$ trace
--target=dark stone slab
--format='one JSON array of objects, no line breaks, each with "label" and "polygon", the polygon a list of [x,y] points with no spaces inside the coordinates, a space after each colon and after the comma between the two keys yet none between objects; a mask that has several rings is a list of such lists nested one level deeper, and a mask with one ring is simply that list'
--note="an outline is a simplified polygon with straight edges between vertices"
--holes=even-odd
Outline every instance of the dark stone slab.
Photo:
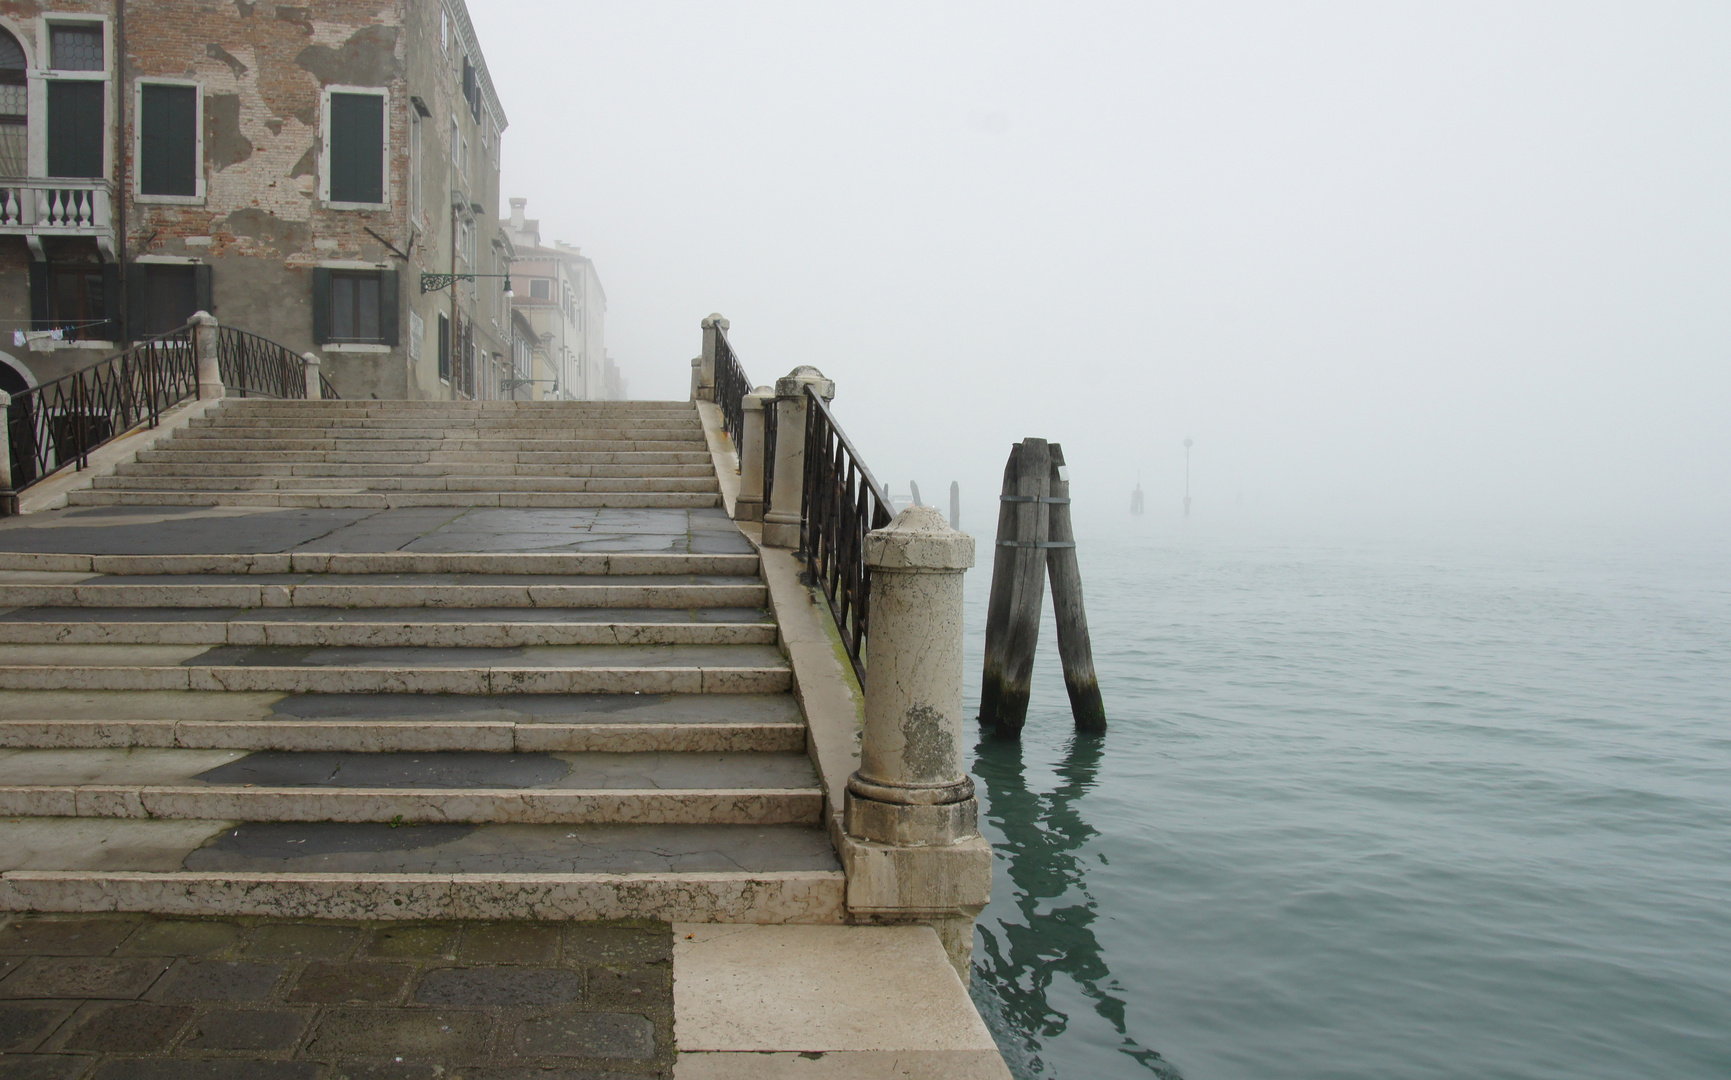
[{"label": "dark stone slab", "polygon": [[412,1061],[440,1061],[458,1064],[476,1063],[484,1058],[492,1021],[483,1013],[446,1009],[413,1010],[378,1008],[339,1008],[325,1012],[303,1053],[313,1058],[389,1059],[397,1055]]},{"label": "dark stone slab", "polygon": [[261,1000],[270,996],[284,969],[278,965],[241,962],[208,961],[187,964],[169,976],[160,998],[172,1001],[234,1001]]},{"label": "dark stone slab", "polygon": [[354,853],[392,853],[439,846],[461,840],[480,826],[466,823],[415,824],[393,829],[388,823],[292,822],[244,823],[218,834],[209,844],[188,856],[184,866],[193,871],[249,868],[288,860],[303,864],[318,857]]},{"label": "dark stone slab", "polygon": [[438,529],[466,514],[469,508],[439,507],[406,507],[385,510],[344,525],[327,534],[300,544],[295,550],[324,553],[369,553],[398,551],[421,536]]},{"label": "dark stone slab", "polygon": [[[441,1080],[449,1075],[442,1066],[427,1064],[405,1064],[338,1063],[329,1075],[329,1080]],[[462,1075],[467,1078],[476,1074],[467,1070]]]},{"label": "dark stone slab", "polygon": [[500,964],[534,964],[557,960],[561,929],[555,924],[517,922],[473,925],[465,932],[459,956],[462,960],[471,963]]},{"label": "dark stone slab", "polygon": [[77,1002],[0,1002],[0,1053],[20,1053],[36,1048],[44,1038],[51,1034],[76,1007]]},{"label": "dark stone slab", "polygon": [[521,1022],[516,1033],[516,1048],[521,1055],[535,1057],[575,1057],[642,1060],[653,1057],[655,1052],[654,1024],[643,1016],[624,1013],[598,1012],[539,1018]]},{"label": "dark stone slab", "polygon": [[121,918],[67,919],[24,918],[12,921],[0,928],[0,954],[50,956],[104,956],[114,951],[138,926],[138,920]]},{"label": "dark stone slab", "polygon": [[563,928],[567,958],[591,965],[614,965],[670,963],[672,955],[672,929],[666,924],[657,924],[644,928],[598,926],[584,923],[568,923]]},{"label": "dark stone slab", "polygon": [[632,1011],[642,1011],[653,1003],[672,998],[672,971],[670,963],[657,965],[616,968],[605,967],[589,969],[585,974],[588,986],[587,1003],[594,1008],[614,1008]]},{"label": "dark stone slab", "polygon": [[624,1073],[609,1070],[601,1071],[585,1068],[503,1067],[465,1070],[464,1080],[646,1080],[649,1076],[660,1077],[662,1073],[645,1074],[640,1072]]},{"label": "dark stone slab", "polygon": [[120,948],[120,955],[206,956],[220,952],[232,946],[242,935],[242,928],[234,924],[211,921],[167,921],[147,924]]},{"label": "dark stone slab", "polygon": [[265,786],[374,787],[406,787],[456,789],[483,788],[527,788],[547,785],[567,776],[571,765],[550,755],[470,752],[372,753],[261,751],[199,774],[195,778],[211,784],[251,784]]},{"label": "dark stone slab", "polygon": [[269,1061],[248,1059],[211,1060],[158,1059],[154,1060],[113,1060],[105,1062],[96,1071],[91,1080],[318,1080],[321,1067],[318,1063],[307,1061]]},{"label": "dark stone slab", "polygon": [[149,988],[169,965],[169,960],[78,957],[33,957],[0,982],[0,998],[91,999],[135,999]]},{"label": "dark stone slab", "polygon": [[[53,525],[64,512],[46,512],[0,526],[0,550],[12,552],[49,552],[102,554],[204,554],[281,552],[303,544],[379,512],[365,509],[304,509],[240,515],[196,514],[196,508],[158,507],[127,507],[128,513],[116,514],[116,508],[95,508],[99,513],[78,511],[79,525]],[[174,515],[175,521],[127,521],[121,519],[148,515]],[[113,524],[98,524],[104,518],[114,519]]]},{"label": "dark stone slab", "polygon": [[250,957],[321,959],[334,959],[346,957],[360,940],[361,932],[358,928],[304,923],[268,924],[256,927],[243,952]]},{"label": "dark stone slab", "polygon": [[380,1003],[396,1001],[413,970],[407,965],[358,962],[333,963],[329,962],[313,962],[306,966],[287,996],[288,1001],[323,1004],[360,1003]]},{"label": "dark stone slab", "polygon": [[148,1053],[168,1046],[195,1013],[191,1007],[131,1002],[98,1005],[75,1020],[76,1026],[63,1047],[70,1050],[105,1052]]},{"label": "dark stone slab", "polygon": [[66,1055],[37,1055],[7,1054],[0,1057],[0,1080],[76,1080],[84,1075],[95,1058]]},{"label": "dark stone slab", "polygon": [[205,1050],[279,1052],[294,1047],[306,1025],[306,1018],[299,1013],[279,1010],[240,1010],[222,1009],[206,1013],[195,1022],[184,1048]]},{"label": "dark stone slab", "polygon": [[436,970],[423,979],[415,994],[416,1002],[429,1005],[528,1007],[566,1004],[576,1000],[582,992],[583,981],[578,972],[562,969],[510,968],[457,968]]},{"label": "dark stone slab", "polygon": [[377,930],[363,951],[364,955],[381,958],[427,959],[455,957],[456,931],[453,927],[436,925],[400,925]]},{"label": "dark stone slab", "polygon": [[689,551],[694,554],[751,554],[756,550],[749,540],[743,535],[736,532],[731,535],[718,531],[716,532],[693,532],[689,542]]}]

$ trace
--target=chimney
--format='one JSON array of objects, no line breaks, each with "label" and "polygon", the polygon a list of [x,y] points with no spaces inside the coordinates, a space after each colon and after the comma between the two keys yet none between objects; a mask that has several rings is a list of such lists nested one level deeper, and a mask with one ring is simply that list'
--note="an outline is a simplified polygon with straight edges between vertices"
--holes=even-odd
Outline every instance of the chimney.
[{"label": "chimney", "polygon": [[510,222],[512,231],[520,234],[525,228],[525,218],[526,198],[514,198],[509,199],[511,214]]}]

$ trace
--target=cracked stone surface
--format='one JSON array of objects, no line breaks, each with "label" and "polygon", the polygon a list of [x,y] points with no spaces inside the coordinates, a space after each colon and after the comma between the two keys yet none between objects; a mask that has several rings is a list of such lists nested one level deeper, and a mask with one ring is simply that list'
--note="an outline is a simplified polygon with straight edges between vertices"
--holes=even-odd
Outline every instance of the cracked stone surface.
[{"label": "cracked stone surface", "polygon": [[674,1057],[671,929],[666,923],[306,922],[249,918],[184,920],[138,915],[11,917],[0,928],[0,1076],[124,1080],[335,1080],[339,1078],[528,1077],[549,1080],[670,1076]]}]

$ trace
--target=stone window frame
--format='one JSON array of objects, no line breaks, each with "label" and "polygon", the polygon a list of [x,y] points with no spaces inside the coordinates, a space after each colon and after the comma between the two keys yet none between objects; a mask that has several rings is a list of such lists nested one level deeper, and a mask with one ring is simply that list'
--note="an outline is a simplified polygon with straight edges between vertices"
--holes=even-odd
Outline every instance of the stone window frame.
[{"label": "stone window frame", "polygon": [[[393,118],[391,96],[389,87],[367,86],[329,85],[321,89],[319,176],[319,198],[324,208],[340,211],[378,212],[392,209],[395,194],[392,182],[392,128]],[[330,173],[333,126],[332,121],[332,97],[337,94],[372,95],[382,99],[381,183],[382,201],[377,203],[363,202],[333,201],[330,197]]]},{"label": "stone window frame", "polygon": [[[114,147],[118,109],[113,84],[115,80],[114,35],[111,15],[95,12],[53,11],[40,14],[34,20],[34,33],[29,41],[9,22],[8,27],[26,51],[27,60],[32,66],[27,69],[27,136],[28,176],[45,179],[48,175],[48,83],[60,81],[98,82],[104,84],[104,118],[102,146],[102,179],[112,181],[115,166]],[[51,26],[71,24],[101,25],[105,66],[99,71],[52,68]]]},{"label": "stone window frame", "polygon": [[[204,83],[200,80],[152,76],[135,77],[132,95],[133,125],[131,145],[133,160],[130,183],[133,202],[140,204],[181,205],[206,205],[207,199],[204,141],[205,109]],[[142,144],[143,88],[147,85],[192,87],[195,91],[195,194],[190,196],[143,193]]]}]

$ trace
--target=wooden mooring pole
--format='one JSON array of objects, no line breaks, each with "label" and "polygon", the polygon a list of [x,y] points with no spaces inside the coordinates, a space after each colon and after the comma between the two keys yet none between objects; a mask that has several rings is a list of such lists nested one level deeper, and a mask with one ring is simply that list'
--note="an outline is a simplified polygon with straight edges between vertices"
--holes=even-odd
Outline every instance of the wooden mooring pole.
[{"label": "wooden mooring pole", "polygon": [[1001,737],[1016,738],[1025,725],[1046,580],[1050,574],[1058,627],[1059,649],[1077,729],[1102,732],[1107,723],[1092,659],[1070,513],[1067,481],[1059,477],[1064,464],[1061,447],[1033,437],[1012,447],[1003,482],[991,590],[988,602],[984,666],[979,719]]}]

